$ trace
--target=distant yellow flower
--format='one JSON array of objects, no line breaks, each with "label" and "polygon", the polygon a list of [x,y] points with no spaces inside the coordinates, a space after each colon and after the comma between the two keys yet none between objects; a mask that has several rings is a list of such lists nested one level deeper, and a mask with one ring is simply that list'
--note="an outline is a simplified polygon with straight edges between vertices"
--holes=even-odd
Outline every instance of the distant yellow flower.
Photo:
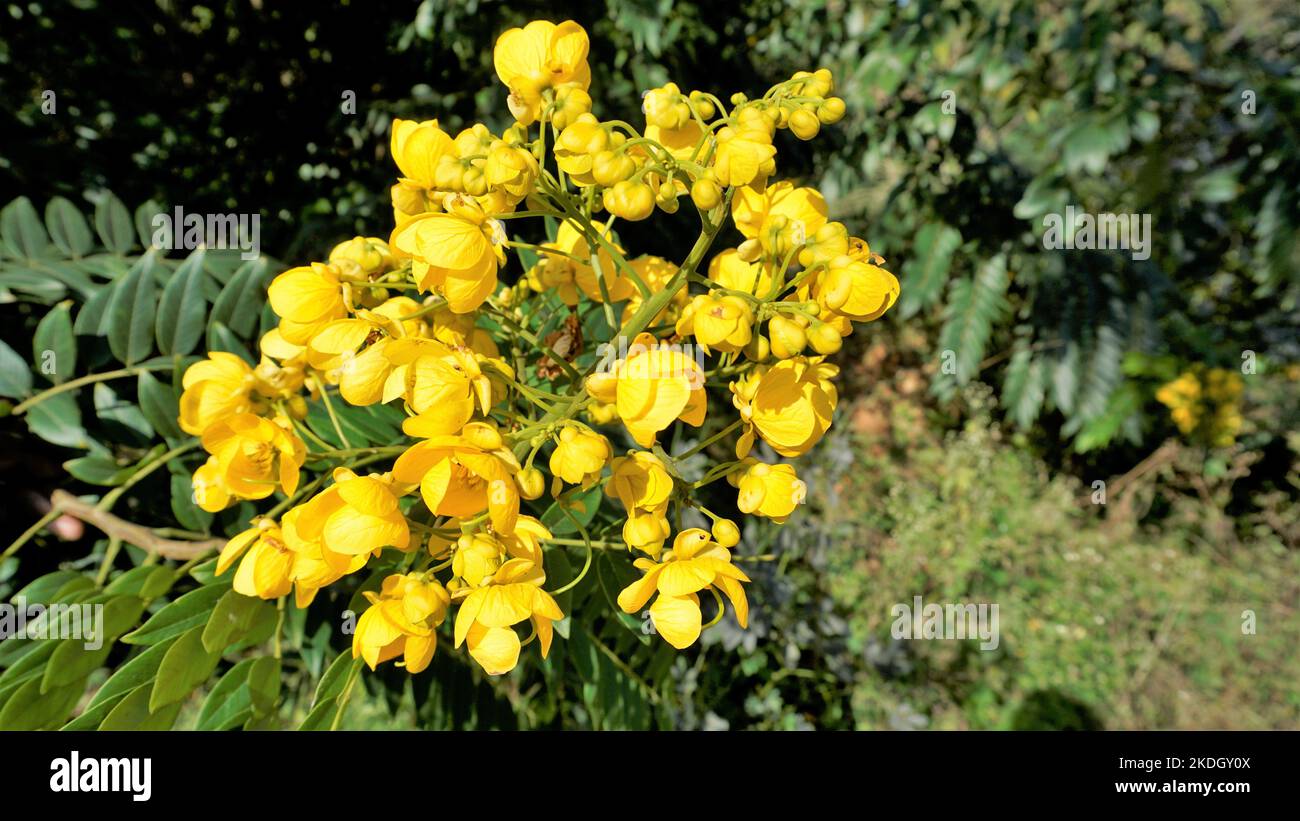
[{"label": "distant yellow flower", "polygon": [[574,21],[565,21],[557,25],[548,21],[532,21],[523,28],[511,28],[498,38],[493,54],[494,65],[498,76],[509,90],[508,105],[516,120],[527,126],[540,117],[544,91],[571,84],[585,90],[590,86],[590,71],[587,61],[589,42],[586,31]]},{"label": "distant yellow flower", "polygon": [[739,511],[748,514],[757,514],[771,519],[778,524],[783,523],[806,498],[807,490],[805,483],[799,479],[793,466],[786,464],[770,465],[755,461],[742,473],[729,475],[728,479],[739,489],[737,504]]},{"label": "distant yellow flower", "polygon": [[544,659],[548,654],[553,636],[553,622],[565,616],[552,596],[540,588],[545,579],[541,566],[527,559],[517,558],[506,561],[483,587],[458,589],[455,596],[463,596],[456,619],[454,631],[455,645],[467,644],[471,655],[489,675],[501,675],[513,669],[517,664],[522,643],[513,625],[530,619]]},{"label": "distant yellow flower", "polygon": [[770,367],[757,369],[744,379],[732,383],[733,402],[747,426],[736,446],[737,458],[746,458],[753,444],[756,432],[778,453],[787,457],[801,456],[820,440],[830,425],[839,395],[830,379],[840,370],[818,357],[812,358],[799,356],[781,361]]},{"label": "distant yellow flower", "polygon": [[[616,265],[612,256],[602,247],[594,255],[586,237],[572,221],[567,220],[559,226],[555,241],[542,245],[544,258],[540,264],[539,275],[543,289],[554,289],[559,297],[569,306],[577,305],[581,293],[596,302],[605,302],[604,294],[608,293],[610,302],[620,302],[636,294],[636,286]],[[602,276],[598,278],[592,263],[593,259],[599,263]]]},{"label": "distant yellow flower", "polygon": [[514,477],[520,466],[492,426],[478,422],[468,423],[460,435],[435,435],[414,445],[399,457],[392,468],[396,480],[407,485],[418,486],[429,510],[438,515],[469,519],[487,510],[497,533],[513,533],[519,516],[520,496]]},{"label": "distant yellow flower", "polygon": [[232,499],[265,499],[279,487],[290,496],[297,488],[300,467],[305,460],[305,446],[296,435],[273,421],[247,413],[240,413],[213,423],[206,428],[201,437],[202,445],[210,455],[207,463],[194,473],[193,482],[196,500],[202,509],[213,512],[223,510]]},{"label": "distant yellow flower", "polygon": [[200,435],[214,422],[250,411],[252,404],[252,393],[255,381],[253,370],[243,359],[233,353],[213,351],[206,359],[192,365],[186,370],[182,380],[183,391],[179,404],[179,424],[183,431],[192,435]]},{"label": "distant yellow flower", "polygon": [[609,441],[604,436],[589,430],[569,425],[560,430],[558,443],[550,458],[549,466],[553,475],[568,483],[588,487],[599,479],[602,470],[611,457],[612,453]]},{"label": "distant yellow flower", "polygon": [[413,674],[426,670],[434,654],[437,642],[436,628],[446,619],[451,597],[437,580],[418,573],[389,575],[384,581],[378,595],[366,590],[363,594],[372,605],[358,619],[353,637],[352,658],[362,658],[372,671],[381,663],[401,655],[407,672]]},{"label": "distant yellow flower", "polygon": [[738,622],[742,628],[747,626],[748,602],[742,583],[750,579],[731,562],[731,553],[711,539],[710,535],[697,527],[680,532],[660,562],[640,558],[633,564],[644,572],[643,577],[620,592],[617,604],[628,614],[639,612],[657,591],[658,596],[648,611],[656,632],[676,649],[686,649],[698,639],[702,629],[702,617],[698,593],[710,587],[718,588],[732,602]]},{"label": "distant yellow flower", "polygon": [[[630,261],[630,266],[646,285],[652,295],[666,289],[672,279],[678,272],[678,266],[671,262],[660,257],[644,255]],[[669,302],[652,321],[653,325],[675,323],[680,316],[682,309],[688,304],[690,297],[687,288],[679,288]],[[641,295],[629,278],[624,278],[631,289],[622,316],[622,320],[625,324],[640,308],[644,301]]]},{"label": "distant yellow flower", "polygon": [[635,441],[643,447],[652,447],[657,434],[677,419],[697,427],[704,421],[707,400],[705,395],[703,371],[699,363],[682,351],[679,346],[661,345],[652,335],[643,333],[628,348],[628,356],[615,362],[610,372],[593,374],[586,383],[589,392],[599,402],[615,402],[618,415]]},{"label": "distant yellow flower", "polygon": [[496,288],[498,266],[504,263],[504,232],[499,222],[490,219],[473,199],[462,195],[453,195],[448,213],[424,214],[413,218],[394,230],[390,243],[394,250],[413,259],[413,274],[421,290],[433,290],[444,295],[452,312],[466,313],[477,309]]}]

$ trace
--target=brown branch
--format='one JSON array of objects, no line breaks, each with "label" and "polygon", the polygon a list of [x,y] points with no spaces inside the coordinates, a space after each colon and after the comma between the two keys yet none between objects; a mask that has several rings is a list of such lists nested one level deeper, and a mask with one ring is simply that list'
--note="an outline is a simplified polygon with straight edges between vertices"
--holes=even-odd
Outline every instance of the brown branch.
[{"label": "brown branch", "polygon": [[225,539],[210,539],[199,541],[188,541],[168,539],[158,536],[147,527],[126,521],[79,499],[66,491],[60,489],[54,491],[50,498],[54,509],[94,526],[110,536],[166,558],[188,560],[200,557],[224,546]]}]

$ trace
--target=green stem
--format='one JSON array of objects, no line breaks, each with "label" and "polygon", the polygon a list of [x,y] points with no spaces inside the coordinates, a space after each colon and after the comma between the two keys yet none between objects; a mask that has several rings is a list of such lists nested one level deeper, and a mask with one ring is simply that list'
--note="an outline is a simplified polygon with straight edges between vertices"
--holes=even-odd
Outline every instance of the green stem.
[{"label": "green stem", "polygon": [[743,420],[738,419],[710,438],[701,442],[700,443],[674,458],[679,460],[687,458],[699,452],[728,435],[743,424]]},{"label": "green stem", "polygon": [[62,383],[39,393],[12,408],[11,415],[20,415],[32,406],[63,392],[76,389],[89,384],[137,375],[142,372],[168,370],[173,367],[172,363],[163,364],[159,363],[152,365],[139,365],[103,373],[91,374]]},{"label": "green stem", "polygon": [[326,386],[323,380],[317,374],[315,381],[332,424],[344,448],[352,448],[350,442],[343,431]]}]

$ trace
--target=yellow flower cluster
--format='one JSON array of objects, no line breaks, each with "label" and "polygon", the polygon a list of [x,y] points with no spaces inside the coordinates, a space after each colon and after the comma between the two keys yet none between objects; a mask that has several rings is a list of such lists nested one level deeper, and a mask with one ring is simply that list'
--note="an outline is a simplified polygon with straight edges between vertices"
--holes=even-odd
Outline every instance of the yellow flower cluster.
[{"label": "yellow flower cluster", "polygon": [[[728,101],[669,83],[644,94],[643,127],[594,114],[586,32],[577,23],[537,21],[500,35],[493,54],[514,123],[499,136],[480,123],[451,135],[434,120],[393,122],[391,151],[400,174],[391,191],[395,227],[388,239],[357,237],[335,247],[326,259],[279,273],[268,290],[279,325],[262,337],[259,366],[217,351],[185,373],[180,422],[211,455],[193,477],[196,498],[207,511],[282,493],[283,501],[226,545],[216,571],[235,567],[234,588],[243,595],[311,602],[319,590],[368,566],[389,574],[356,625],[352,653],[371,667],[394,658],[415,673],[429,665],[442,629],[490,675],[507,673],[534,639],[545,658],[562,613],[555,596],[581,582],[595,549],[635,551],[642,576],[617,597],[628,614],[647,608],[657,633],[677,649],[693,644],[705,628],[701,594],[709,590],[717,622],[728,600],[740,625],[747,624],[746,574],[735,565],[741,528],[700,504],[698,490],[724,477],[736,488],[737,510],[783,524],[806,498],[806,488],[792,465],[751,455],[802,456],[826,435],[837,403],[835,354],[854,324],[879,318],[898,300],[899,283],[864,241],[830,218],[824,197],[812,188],[776,179],[779,131],[807,141],[845,114],[829,71],[800,72],[753,100],[737,92]],[[678,211],[684,198],[699,213],[700,239],[680,263],[652,253],[631,256],[618,237],[615,224]],[[411,441],[352,449],[339,422],[344,406],[392,405],[406,411],[402,431]],[[701,428],[712,414],[728,414],[724,388],[738,417],[685,453],[669,453],[674,423]],[[559,589],[547,588],[546,551],[586,548],[583,573]],[[576,515],[586,500],[608,497],[623,509],[593,535]],[[583,361],[583,327],[602,318],[610,333],[607,355]],[[692,480],[685,460],[734,435],[733,450]],[[510,237],[505,226],[542,216],[558,229],[536,243]],[[343,445],[336,448],[312,431],[308,402],[322,404]],[[549,509],[551,521],[571,521],[582,539],[556,539],[533,513]],[[737,247],[710,251],[713,239],[729,221],[744,239]],[[528,269],[503,275],[510,248],[531,256]],[[711,520],[709,531],[679,524],[687,510]],[[570,318],[547,336],[543,312]],[[366,473],[362,467],[391,460],[389,469]]]},{"label": "yellow flower cluster", "polygon": [[1197,365],[1185,371],[1178,377],[1160,387],[1156,393],[1157,400],[1169,408],[1172,420],[1184,435],[1221,447],[1229,447],[1234,443],[1242,425],[1239,402],[1244,386],[1241,375],[1234,371]]}]

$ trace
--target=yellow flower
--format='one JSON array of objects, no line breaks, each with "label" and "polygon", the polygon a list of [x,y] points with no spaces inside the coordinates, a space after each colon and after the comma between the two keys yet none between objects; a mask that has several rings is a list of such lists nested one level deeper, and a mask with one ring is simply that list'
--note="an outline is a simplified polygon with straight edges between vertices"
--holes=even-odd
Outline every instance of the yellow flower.
[{"label": "yellow flower", "polygon": [[611,134],[590,112],[579,116],[558,135],[553,149],[557,166],[577,184],[585,186],[595,185],[596,181],[593,172],[595,157],[611,147]]},{"label": "yellow flower", "polygon": [[732,216],[738,230],[748,239],[758,239],[763,248],[770,256],[783,257],[792,250],[803,246],[807,239],[815,236],[827,223],[827,206],[821,194],[814,189],[806,187],[796,188],[792,182],[782,181],[769,186],[762,193],[746,187],[737,190],[732,202]]},{"label": "yellow flower", "polygon": [[219,556],[215,574],[220,576],[242,555],[233,583],[233,589],[242,595],[266,599],[273,599],[287,594],[291,590],[294,553],[287,546],[280,529],[272,520],[262,519],[253,527],[242,532],[228,541]]},{"label": "yellow flower", "polygon": [[650,334],[642,333],[629,348],[627,357],[616,362],[610,372],[593,374],[586,382],[590,394],[599,402],[615,402],[618,415],[635,441],[643,447],[649,448],[654,444],[657,433],[665,429],[677,419],[697,427],[704,421],[707,401],[704,388],[704,377],[702,367],[678,347],[662,345]]},{"label": "yellow flower", "polygon": [[742,583],[750,581],[743,572],[732,564],[730,552],[712,540],[707,532],[696,527],[678,533],[671,550],[664,554],[662,563],[640,558],[633,564],[644,572],[643,577],[620,592],[617,603],[624,612],[631,614],[640,611],[657,591],[658,596],[648,611],[656,632],[675,648],[684,649],[697,641],[702,629],[702,617],[698,593],[710,587],[719,589],[732,602],[738,622],[742,628],[747,626],[748,602]]},{"label": "yellow flower", "polygon": [[280,526],[284,542],[294,554],[294,562],[292,572],[296,604],[300,609],[309,606],[318,591],[343,577],[364,568],[370,556],[370,552],[351,555],[330,550],[324,544],[324,533],[318,522],[308,522],[307,531],[311,538],[304,537],[299,529],[298,521],[308,507],[304,505],[297,505],[289,510],[282,516]]},{"label": "yellow flower", "polygon": [[611,477],[605,488],[605,494],[619,499],[629,515],[623,529],[623,538],[630,548],[641,550],[656,557],[670,534],[666,513],[674,486],[671,476],[659,458],[649,451],[633,451],[628,456],[615,458],[611,463]]},{"label": "yellow flower", "polygon": [[418,573],[404,575],[394,574],[384,579],[379,595],[367,590],[363,593],[372,605],[358,619],[353,637],[352,658],[363,658],[372,671],[380,663],[401,655],[407,672],[413,674],[421,672],[428,666],[435,652],[437,640],[436,628],[446,619],[451,597],[437,580]]},{"label": "yellow flower", "polygon": [[669,82],[664,86],[647,91],[643,98],[642,108],[645,115],[647,124],[664,129],[678,129],[691,120],[690,108],[676,83]]},{"label": "yellow flower", "polygon": [[772,137],[770,128],[749,117],[744,125],[722,127],[719,131],[713,169],[716,180],[720,185],[737,187],[761,183],[775,170],[774,159],[776,150],[771,141]]},{"label": "yellow flower", "polygon": [[566,426],[560,431],[558,443],[550,458],[549,466],[552,474],[568,483],[588,487],[598,480],[605,465],[610,459],[612,453],[609,441],[603,435],[573,426]]},{"label": "yellow flower", "polygon": [[611,464],[611,477],[605,488],[606,495],[617,498],[629,513],[641,510],[665,510],[673,489],[673,479],[658,456],[648,451],[632,451],[628,455],[614,458]]},{"label": "yellow flower", "polygon": [[406,181],[424,189],[436,189],[435,172],[443,156],[456,157],[456,150],[451,136],[440,128],[436,119],[421,122],[397,119],[392,124],[390,147],[393,158]]},{"label": "yellow flower", "polygon": [[413,258],[413,274],[421,290],[434,290],[442,294],[454,313],[467,313],[478,308],[496,288],[498,266],[504,263],[504,232],[499,222],[488,218],[476,201],[462,195],[451,195],[448,199],[450,206],[447,213],[424,214],[411,219],[394,231],[390,243],[397,253]]},{"label": "yellow flower", "polygon": [[629,548],[639,550],[653,557],[658,557],[672,532],[665,511],[637,511],[629,515],[622,530],[622,537]]},{"label": "yellow flower", "polygon": [[568,305],[573,306],[579,302],[579,290],[594,302],[605,302],[600,283],[602,279],[610,302],[620,302],[638,293],[635,284],[621,272],[608,251],[601,247],[593,257],[600,265],[601,275],[599,279],[592,264],[593,256],[589,242],[579,227],[571,221],[567,220],[559,226],[555,241],[542,246],[544,258],[538,275],[545,290],[556,290],[558,296]]},{"label": "yellow flower", "polygon": [[741,474],[732,474],[727,477],[738,489],[737,507],[742,513],[760,515],[771,519],[778,524],[783,523],[806,498],[807,490],[805,483],[799,479],[793,466],[786,464],[770,465],[755,461]]},{"label": "yellow flower", "polygon": [[[671,262],[660,257],[644,255],[630,261],[630,265],[645,284],[652,294],[665,290],[671,280],[678,272],[678,266]],[[690,297],[687,288],[679,288],[670,301],[651,322],[652,325],[675,323],[680,316],[683,308],[688,304]],[[640,308],[644,300],[629,278],[623,278],[631,290],[626,302],[621,320],[626,323]]]},{"label": "yellow flower", "polygon": [[525,559],[539,567],[542,565],[542,540],[551,538],[551,532],[534,517],[521,515],[512,534],[495,534],[484,531],[462,535],[456,542],[457,547],[452,560],[452,571],[455,578],[472,588],[481,586],[489,582],[505,562],[511,559]]},{"label": "yellow flower", "polygon": [[509,90],[508,105],[513,116],[523,125],[529,125],[540,116],[544,90],[573,84],[584,90],[590,86],[590,71],[587,61],[589,42],[587,34],[579,24],[571,20],[558,24],[540,20],[531,22],[524,27],[510,29],[499,37],[494,48],[493,59],[497,75]]},{"label": "yellow flower", "polygon": [[[404,429],[410,435],[423,437],[456,433],[470,420],[477,405],[485,416],[493,405],[494,391],[491,377],[482,371],[480,355],[465,347],[450,347],[435,340],[407,338],[392,341],[383,351],[393,368],[386,381],[382,398],[386,402],[401,396],[417,415],[404,423]],[[509,367],[495,359],[494,366],[510,374]]]},{"label": "yellow flower", "polygon": [[748,302],[738,296],[711,293],[706,295],[697,295],[688,306],[676,324],[677,334],[684,336],[693,335],[707,352],[712,349],[724,352],[735,352],[741,350],[749,343],[752,336],[753,312]]},{"label": "yellow flower", "polygon": [[200,435],[211,425],[217,421],[250,411],[252,407],[252,392],[255,380],[252,368],[239,356],[226,352],[211,352],[207,359],[193,364],[186,370],[182,380],[183,392],[179,402],[179,424],[183,431],[192,435]]},{"label": "yellow flower", "polygon": [[318,329],[335,319],[343,318],[347,314],[338,270],[333,266],[320,263],[313,263],[309,266],[296,267],[277,276],[269,286],[268,295],[272,308],[281,319],[279,329],[284,340],[295,345],[305,345]]},{"label": "yellow flower", "polygon": [[489,675],[501,675],[513,669],[517,664],[522,643],[513,625],[531,619],[543,657],[547,657],[553,636],[553,622],[565,617],[552,596],[541,589],[545,576],[540,565],[527,559],[517,558],[506,561],[483,587],[457,589],[456,596],[464,596],[457,614],[454,631],[455,645],[467,644],[471,655]]},{"label": "yellow flower", "polygon": [[[393,476],[401,483],[419,487],[423,498],[430,511],[437,515],[471,519],[486,510],[497,533],[513,533],[519,516],[520,496],[514,477],[520,468],[512,453],[506,448],[495,428],[485,423],[473,422],[465,425],[461,435],[435,435],[415,444],[399,457],[393,466]],[[421,435],[408,429],[409,435]]]},{"label": "yellow flower", "polygon": [[516,201],[522,199],[532,192],[534,184],[539,174],[539,168],[536,160],[526,148],[510,145],[503,141],[497,141],[489,151],[483,171],[484,177],[489,186],[501,188]]},{"label": "yellow flower", "polygon": [[763,297],[767,295],[772,286],[772,276],[767,266],[759,262],[748,262],[742,259],[736,249],[729,249],[720,253],[711,260],[709,268],[709,278],[722,287],[730,290],[741,291]]},{"label": "yellow flower", "polygon": [[339,467],[333,471],[334,484],[302,506],[302,512],[296,525],[298,537],[309,542],[319,539],[324,550],[347,556],[363,556],[390,546],[404,551],[410,547],[409,526],[398,505],[398,495],[393,489],[391,477],[377,475],[359,476],[347,468]]},{"label": "yellow flower", "polygon": [[869,321],[879,318],[896,302],[900,293],[900,284],[893,274],[875,265],[859,260],[851,260],[847,257],[839,257],[831,263],[830,269],[817,277],[812,292],[813,296],[822,307],[855,321]]},{"label": "yellow flower", "polygon": [[685,124],[678,128],[668,129],[653,125],[648,125],[645,131],[645,137],[664,146],[677,160],[690,161],[694,155],[704,133],[700,126],[694,119],[690,119]]},{"label": "yellow flower", "polygon": [[241,413],[213,423],[202,433],[201,442],[210,455],[207,463],[194,473],[193,482],[196,500],[202,509],[212,512],[223,510],[232,499],[265,499],[279,487],[290,496],[297,488],[300,467],[305,460],[305,447],[297,436],[275,422],[247,413]]},{"label": "yellow flower", "polygon": [[787,457],[801,456],[819,441],[829,427],[838,398],[837,392],[830,380],[840,370],[836,366],[823,362],[820,357],[799,357],[783,360],[770,367],[757,369],[744,379],[732,383],[733,402],[747,426],[736,446],[737,458],[745,458],[753,446],[755,433],[763,438],[777,453]]}]

